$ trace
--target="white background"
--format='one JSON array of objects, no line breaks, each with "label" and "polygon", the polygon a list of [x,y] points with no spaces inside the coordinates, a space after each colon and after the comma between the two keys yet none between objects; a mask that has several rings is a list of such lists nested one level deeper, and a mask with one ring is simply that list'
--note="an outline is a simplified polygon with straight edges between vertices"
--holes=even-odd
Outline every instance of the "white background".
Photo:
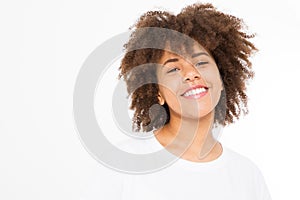
[{"label": "white background", "polygon": [[[161,8],[177,13],[183,7],[196,1],[163,1],[159,0],[145,1],[138,0],[134,1],[81,1],[69,0],[37,1],[13,1],[0,2],[0,144],[0,199],[12,200],[19,199],[35,200],[40,199],[79,199],[79,195],[90,179],[96,173],[112,173],[92,158],[82,145],[76,131],[73,119],[72,96],[76,77],[84,61],[95,48],[109,38],[127,30],[144,11]],[[221,139],[223,144],[248,157],[258,165],[264,175],[271,194],[274,200],[285,199],[300,199],[299,189],[300,169],[299,155],[300,151],[299,110],[299,93],[300,23],[299,4],[297,0],[273,1],[254,0],[250,1],[214,1],[210,1],[221,10],[244,19],[250,31],[257,33],[255,43],[260,50],[253,59],[256,76],[249,89],[249,115],[225,130]]]}]

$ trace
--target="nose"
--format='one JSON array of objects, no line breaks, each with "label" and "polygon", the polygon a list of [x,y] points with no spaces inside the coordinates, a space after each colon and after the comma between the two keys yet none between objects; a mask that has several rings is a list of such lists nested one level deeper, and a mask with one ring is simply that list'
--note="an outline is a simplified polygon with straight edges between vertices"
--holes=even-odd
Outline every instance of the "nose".
[{"label": "nose", "polygon": [[194,66],[190,64],[189,64],[187,65],[186,65],[184,70],[183,71],[183,82],[190,82],[201,79],[201,76],[199,72],[195,67],[196,66]]}]

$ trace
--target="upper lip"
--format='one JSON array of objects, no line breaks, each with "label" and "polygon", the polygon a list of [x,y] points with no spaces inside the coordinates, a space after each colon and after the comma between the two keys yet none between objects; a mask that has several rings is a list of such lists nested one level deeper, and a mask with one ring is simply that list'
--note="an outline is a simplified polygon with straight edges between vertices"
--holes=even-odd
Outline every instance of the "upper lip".
[{"label": "upper lip", "polygon": [[203,88],[208,89],[208,87],[204,85],[197,85],[190,87],[182,94],[181,95],[181,96],[188,92],[189,91],[199,88]]}]

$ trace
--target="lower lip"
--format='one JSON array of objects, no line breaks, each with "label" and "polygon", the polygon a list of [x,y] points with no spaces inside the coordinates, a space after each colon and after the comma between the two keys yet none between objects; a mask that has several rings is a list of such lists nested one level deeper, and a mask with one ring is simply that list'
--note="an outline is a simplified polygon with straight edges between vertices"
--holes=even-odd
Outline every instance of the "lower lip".
[{"label": "lower lip", "polygon": [[207,94],[208,92],[208,90],[206,90],[206,91],[199,94],[187,96],[183,96],[184,98],[191,99],[197,99],[201,98]]}]

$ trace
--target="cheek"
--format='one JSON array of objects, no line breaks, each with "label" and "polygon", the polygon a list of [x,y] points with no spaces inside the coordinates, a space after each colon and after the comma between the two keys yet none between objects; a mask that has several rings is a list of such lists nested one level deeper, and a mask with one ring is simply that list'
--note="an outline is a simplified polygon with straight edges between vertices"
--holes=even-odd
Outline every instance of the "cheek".
[{"label": "cheek", "polygon": [[162,96],[168,105],[169,107],[174,108],[179,106],[179,99],[178,99],[180,94],[179,89],[179,84],[178,80],[174,80],[172,81],[163,81],[159,83],[159,89]]},{"label": "cheek", "polygon": [[173,94],[175,93],[169,90],[167,90],[165,94],[166,96],[166,103],[168,106],[170,111],[180,114],[182,113],[182,109],[183,105],[178,96],[179,95]]},{"label": "cheek", "polygon": [[222,88],[223,86],[222,80],[220,76],[219,70],[218,70],[217,66],[212,67],[210,70],[203,71],[201,72],[201,76],[206,83],[211,84],[212,84],[212,86],[216,88],[216,87],[219,88],[219,87]]},{"label": "cheek", "polygon": [[215,66],[209,70],[202,72],[202,77],[207,85],[211,87],[210,95],[211,106],[215,107],[219,101],[220,100],[221,92],[223,89],[223,82],[218,70],[217,66]]},{"label": "cheek", "polygon": [[176,76],[168,76],[170,77],[166,77],[158,79],[159,89],[160,91],[166,95],[171,96],[178,95],[179,90],[180,86],[180,79]]},{"label": "cheek", "polygon": [[164,85],[165,86],[160,86],[160,91],[162,95],[166,102],[172,101],[176,99],[177,99],[176,91],[174,87],[172,87]]}]

